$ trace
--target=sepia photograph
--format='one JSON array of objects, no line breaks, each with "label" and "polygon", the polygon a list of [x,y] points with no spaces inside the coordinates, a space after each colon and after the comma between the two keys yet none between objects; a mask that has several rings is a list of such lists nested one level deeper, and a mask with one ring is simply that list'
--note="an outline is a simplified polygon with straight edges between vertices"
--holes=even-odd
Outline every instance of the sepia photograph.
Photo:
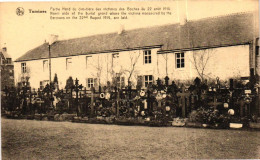
[{"label": "sepia photograph", "polygon": [[27,2],[0,2],[0,34],[1,98],[1,159],[5,160],[94,159],[197,159],[260,159],[260,82],[259,27],[259,0],[174,0],[172,1],[129,1]]}]

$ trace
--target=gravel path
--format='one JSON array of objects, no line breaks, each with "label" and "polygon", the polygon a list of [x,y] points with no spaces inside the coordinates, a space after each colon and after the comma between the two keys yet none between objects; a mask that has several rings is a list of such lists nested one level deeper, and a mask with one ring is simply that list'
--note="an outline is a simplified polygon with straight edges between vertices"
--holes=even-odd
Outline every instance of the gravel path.
[{"label": "gravel path", "polygon": [[164,127],[123,126],[113,125],[89,124],[65,122],[35,121],[37,120],[14,120],[2,118],[2,160],[9,159],[13,160],[18,159],[83,159],[173,159],[180,159],[201,158],[205,159],[214,158],[241,158],[245,159],[252,158],[260,158],[260,131],[222,130],[186,128]]}]

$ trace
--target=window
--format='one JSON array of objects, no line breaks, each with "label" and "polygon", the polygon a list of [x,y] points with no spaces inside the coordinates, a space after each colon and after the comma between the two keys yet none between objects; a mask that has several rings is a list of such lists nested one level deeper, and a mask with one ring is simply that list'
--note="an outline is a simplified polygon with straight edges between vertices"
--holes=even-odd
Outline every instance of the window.
[{"label": "window", "polygon": [[21,69],[22,73],[26,73],[26,63],[21,63]]},{"label": "window", "polygon": [[92,78],[88,78],[87,83],[88,88],[90,88],[94,87],[94,79]]},{"label": "window", "polygon": [[7,58],[6,60],[6,64],[11,64],[11,58]]},{"label": "window", "polygon": [[184,57],[184,53],[177,53],[175,54],[176,56],[176,68],[184,68],[185,64]]},{"label": "window", "polygon": [[66,70],[70,69],[72,65],[72,59],[71,58],[67,58],[66,61]]},{"label": "window", "polygon": [[92,56],[86,56],[86,68],[89,68],[87,67],[91,64],[92,58]]},{"label": "window", "polygon": [[119,64],[119,53],[113,53],[112,56],[112,66],[118,66]]},{"label": "window", "polygon": [[143,76],[145,77],[144,81],[145,85],[145,87],[148,87],[148,85],[153,83],[153,76],[151,75],[147,75]]},{"label": "window", "polygon": [[148,50],[144,51],[144,64],[150,64],[151,62],[151,50]]},{"label": "window", "polygon": [[120,74],[118,73],[116,73],[115,81],[112,83],[116,84],[116,86],[120,88],[124,88],[125,86],[125,77],[120,76]]},{"label": "window", "polygon": [[43,60],[43,69],[44,73],[46,71],[48,71],[48,60]]}]

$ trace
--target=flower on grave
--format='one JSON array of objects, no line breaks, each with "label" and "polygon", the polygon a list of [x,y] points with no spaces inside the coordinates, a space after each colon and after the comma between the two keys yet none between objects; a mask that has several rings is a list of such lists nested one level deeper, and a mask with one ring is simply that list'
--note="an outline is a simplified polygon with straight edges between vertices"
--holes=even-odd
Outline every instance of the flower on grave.
[{"label": "flower on grave", "polygon": [[167,96],[168,95],[164,94],[163,93],[162,98],[166,98]]},{"label": "flower on grave", "polygon": [[228,103],[224,103],[224,108],[228,108],[229,106],[229,104]]},{"label": "flower on grave", "polygon": [[142,90],[140,93],[140,96],[145,96],[145,91]]},{"label": "flower on grave", "polygon": [[109,100],[111,95],[109,94],[111,93],[106,93],[105,98],[105,99]]},{"label": "flower on grave", "polygon": [[139,100],[140,98],[137,94],[134,98],[134,100]]},{"label": "flower on grave", "polygon": [[232,109],[229,109],[228,112],[229,115],[234,115],[235,113],[236,112]]},{"label": "flower on grave", "polygon": [[170,109],[170,106],[166,106],[166,111],[170,111],[171,107]]},{"label": "flower on grave", "polygon": [[144,119],[147,121],[150,121],[150,118],[148,117]]}]

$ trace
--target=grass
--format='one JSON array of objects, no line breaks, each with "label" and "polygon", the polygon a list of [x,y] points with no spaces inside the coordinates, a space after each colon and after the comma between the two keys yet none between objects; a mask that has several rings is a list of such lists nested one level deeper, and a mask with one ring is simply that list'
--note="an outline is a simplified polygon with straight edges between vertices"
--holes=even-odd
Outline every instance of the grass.
[{"label": "grass", "polygon": [[108,159],[186,159],[201,158],[205,159],[214,158],[240,158],[244,159],[253,158],[255,159],[260,158],[260,132],[256,131],[226,130],[201,129],[189,128],[159,127],[131,126],[106,125],[96,124],[88,124],[64,122],[39,121],[33,120],[14,120],[2,118],[2,160],[9,159],[13,160],[18,159]]}]

